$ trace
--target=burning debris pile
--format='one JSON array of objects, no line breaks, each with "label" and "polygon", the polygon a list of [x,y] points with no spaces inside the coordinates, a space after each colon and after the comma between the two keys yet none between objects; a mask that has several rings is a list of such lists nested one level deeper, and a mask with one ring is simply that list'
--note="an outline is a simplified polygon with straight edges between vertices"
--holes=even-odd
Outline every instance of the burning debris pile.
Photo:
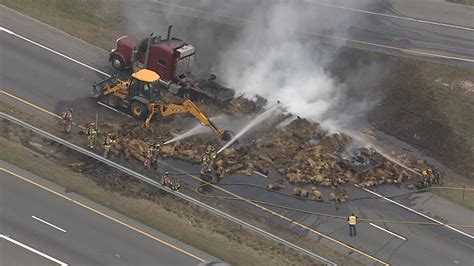
[{"label": "burning debris pile", "polygon": [[[274,132],[259,137],[248,143],[243,143],[231,146],[220,153],[216,159],[213,168],[217,176],[221,178],[234,173],[249,175],[255,170],[267,175],[270,169],[276,170],[283,179],[273,184],[269,184],[269,189],[280,189],[285,181],[295,186],[294,194],[308,198],[309,192],[304,186],[328,187],[338,190],[343,188],[345,183],[356,183],[363,187],[369,187],[384,184],[399,184],[410,178],[409,174],[397,165],[370,148],[358,148],[350,149],[352,138],[342,133],[329,134],[321,129],[319,125],[298,117],[285,126],[278,129],[272,126]],[[149,131],[145,131],[139,127],[138,123],[127,128],[107,123],[104,128],[115,131],[119,137],[116,147],[116,154],[143,162],[148,148],[152,140],[166,140],[176,135],[176,121],[172,120],[166,123],[162,122]],[[202,156],[209,145],[218,146],[217,141],[195,136],[162,146],[161,157],[182,160],[199,165]],[[288,116],[282,116],[276,123],[283,121]],[[404,163],[409,164],[409,160],[405,159]]]},{"label": "burning debris pile", "polygon": [[300,186],[308,184],[337,188],[348,182],[357,183],[364,187],[368,187],[385,183],[392,184],[398,184],[409,178],[408,174],[399,167],[371,149],[367,148],[354,149],[351,154],[347,155],[347,148],[352,141],[349,136],[339,133],[327,135],[317,124],[304,119],[297,119],[281,129],[268,140],[258,140],[251,144],[236,148],[232,148],[223,153],[219,164],[224,166],[228,174],[234,171],[246,174],[256,171],[268,174],[268,169],[275,168],[281,176],[285,177],[289,183]]}]

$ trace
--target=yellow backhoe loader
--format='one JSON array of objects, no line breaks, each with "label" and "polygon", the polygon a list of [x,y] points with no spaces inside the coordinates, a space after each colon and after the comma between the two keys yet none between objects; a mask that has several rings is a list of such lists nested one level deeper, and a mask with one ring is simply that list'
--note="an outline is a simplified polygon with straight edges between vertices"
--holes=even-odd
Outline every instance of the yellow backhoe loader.
[{"label": "yellow backhoe loader", "polygon": [[220,129],[189,99],[180,104],[171,103],[167,103],[162,100],[161,94],[158,83],[160,76],[153,71],[146,69],[142,69],[130,75],[132,76],[127,80],[123,81],[114,76],[93,85],[93,90],[91,96],[114,108],[123,108],[129,110],[132,115],[139,119],[146,119],[142,126],[148,128],[154,115],[158,114],[164,117],[170,116],[179,113],[188,113],[192,115],[204,125],[208,127],[218,136],[223,140],[227,141],[231,139],[231,132]]}]

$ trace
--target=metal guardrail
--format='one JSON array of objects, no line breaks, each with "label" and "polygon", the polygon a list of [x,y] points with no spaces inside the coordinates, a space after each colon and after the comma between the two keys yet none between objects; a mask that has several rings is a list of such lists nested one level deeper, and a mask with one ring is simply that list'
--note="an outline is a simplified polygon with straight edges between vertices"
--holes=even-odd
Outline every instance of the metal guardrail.
[{"label": "metal guardrail", "polygon": [[154,180],[128,168],[114,162],[92,152],[69,142],[31,125],[21,120],[0,111],[0,117],[4,118],[18,125],[33,131],[42,136],[90,157],[110,166],[118,170],[141,180],[153,186],[163,190],[187,201],[205,209],[211,212],[247,228],[273,240],[274,240],[288,247],[298,251],[312,258],[320,261],[329,265],[337,265],[337,264],[315,253],[301,247],[255,226],[218,209],[208,205],[196,199],[178,191],[174,191],[167,187],[162,186],[160,183]]}]

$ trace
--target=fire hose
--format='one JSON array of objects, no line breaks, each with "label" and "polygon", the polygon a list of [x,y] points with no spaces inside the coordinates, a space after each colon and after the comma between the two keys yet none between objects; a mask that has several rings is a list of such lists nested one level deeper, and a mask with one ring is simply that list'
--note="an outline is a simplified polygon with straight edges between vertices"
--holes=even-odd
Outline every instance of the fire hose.
[{"label": "fire hose", "polygon": [[[373,222],[387,223],[404,224],[427,225],[439,226],[443,226],[447,225],[452,226],[464,228],[474,228],[474,225],[459,224],[443,223],[443,224],[432,222],[413,221],[401,220],[386,220],[366,218],[359,218],[360,221]],[[301,209],[262,201],[250,199],[247,198],[249,201],[260,204],[278,208],[283,209],[319,216],[338,219],[342,219],[346,220],[348,218],[345,216],[333,215],[331,214],[309,211]],[[208,195],[199,191],[199,188],[209,185],[205,183],[194,188],[195,193],[205,197],[217,199],[230,200],[241,201],[243,200],[235,197],[223,196]]]}]

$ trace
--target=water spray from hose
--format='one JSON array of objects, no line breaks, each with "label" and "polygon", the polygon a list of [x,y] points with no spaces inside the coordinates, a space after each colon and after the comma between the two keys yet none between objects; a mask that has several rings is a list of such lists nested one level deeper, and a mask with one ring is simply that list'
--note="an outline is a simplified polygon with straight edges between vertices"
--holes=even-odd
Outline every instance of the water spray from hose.
[{"label": "water spray from hose", "polygon": [[165,145],[190,137],[194,135],[205,133],[207,132],[207,128],[203,127],[203,126],[199,124],[187,131],[169,140],[164,143]]},{"label": "water spray from hose", "polygon": [[281,106],[280,105],[278,101],[278,104],[275,105],[270,108],[264,112],[260,114],[251,121],[229,141],[221,148],[217,151],[218,155],[220,153],[231,145],[239,138],[248,131],[252,128],[259,124],[270,117],[276,109]]}]

